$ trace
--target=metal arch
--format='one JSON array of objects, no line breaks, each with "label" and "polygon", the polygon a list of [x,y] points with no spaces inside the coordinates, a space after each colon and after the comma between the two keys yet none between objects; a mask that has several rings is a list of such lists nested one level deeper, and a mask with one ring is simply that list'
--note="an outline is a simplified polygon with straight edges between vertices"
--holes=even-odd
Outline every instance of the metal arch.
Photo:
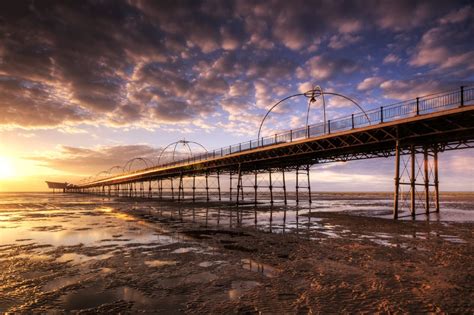
[{"label": "metal arch", "polygon": [[98,178],[99,177],[103,174],[110,174],[106,171],[102,171],[98,173],[94,176],[94,178]]},{"label": "metal arch", "polygon": [[[325,102],[324,95],[332,95],[342,97],[350,101],[354,104],[363,112],[367,119],[370,125],[371,122],[369,117],[363,108],[356,102],[350,98],[344,95],[338,93],[328,92],[324,92],[320,86],[316,86],[316,87],[304,93],[300,93],[288,96],[282,99],[273,105],[267,112],[263,118],[260,124],[257,137],[257,141],[259,141],[262,127],[264,122],[272,110],[280,104],[285,101],[292,98],[300,96],[304,96],[310,98],[308,105],[306,121],[307,126],[309,122],[309,118],[310,108],[311,103],[315,102],[317,96],[322,96],[323,101],[324,121],[324,131],[326,131],[326,119],[325,106],[326,108]],[[319,95],[315,94],[319,91]]]},{"label": "metal arch", "polygon": [[[137,157],[129,160],[125,163],[122,169],[123,172],[129,172],[134,161],[142,161],[144,163],[146,168],[150,167],[149,166],[147,162],[147,159],[141,157]],[[128,165],[128,170],[126,169],[127,167]],[[151,162],[149,159],[148,162]]]},{"label": "metal arch", "polygon": [[112,170],[117,169],[123,170],[122,166],[118,165],[117,165],[115,166],[114,166],[108,169],[107,172],[109,174],[111,174]]},{"label": "metal arch", "polygon": [[172,157],[174,162],[175,158],[175,155],[177,146],[181,143],[188,149],[190,156],[192,156],[192,150],[189,144],[191,143],[199,146],[204,149],[207,154],[208,151],[203,145],[199,143],[194,141],[183,140],[179,140],[169,144],[164,148],[163,148],[158,157],[158,160],[157,165],[160,165],[160,161],[163,155],[166,151],[167,149],[173,145],[174,145]]}]

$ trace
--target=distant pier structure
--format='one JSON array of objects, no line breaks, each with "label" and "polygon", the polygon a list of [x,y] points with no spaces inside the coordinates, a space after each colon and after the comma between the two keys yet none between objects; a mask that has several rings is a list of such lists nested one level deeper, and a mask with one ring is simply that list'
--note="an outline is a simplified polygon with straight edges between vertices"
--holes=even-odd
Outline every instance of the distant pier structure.
[{"label": "distant pier structure", "polygon": [[65,192],[67,191],[65,190],[71,189],[75,186],[66,182],[62,183],[63,182],[55,182],[45,181],[48,186],[48,188],[53,190],[53,193],[55,193],[57,189],[58,190]]},{"label": "distant pier structure", "polygon": [[[474,86],[465,87],[433,94],[365,111],[359,104],[345,95],[324,91],[318,86],[306,92],[288,96],[272,106],[262,120],[257,139],[195,154],[190,151],[191,141],[178,141],[173,143],[175,150],[177,145],[185,145],[189,150],[188,157],[175,160],[175,151],[172,160],[165,163],[161,160],[155,164],[141,157],[134,157],[122,167],[116,166],[74,185],[63,183],[48,183],[49,187],[71,192],[138,198],[153,198],[157,200],[195,201],[198,195],[204,194],[206,201],[220,200],[224,186],[227,199],[238,204],[250,202],[258,203],[258,198],[287,204],[287,179],[289,174],[295,180],[296,204],[304,200],[312,203],[310,173],[317,181],[317,170],[310,172],[310,168],[315,165],[340,161],[394,157],[394,171],[388,168],[387,173],[394,174],[394,191],[393,218],[439,212],[439,184],[438,155],[444,151],[474,148]],[[263,137],[259,134],[265,119],[274,108],[288,99],[297,97],[306,98],[308,106],[305,126]],[[358,107],[359,111],[349,116],[330,119],[326,115],[326,102],[335,97],[340,97]],[[322,106],[324,122],[312,125],[308,124],[311,104],[320,101]],[[132,171],[130,165],[135,162],[143,164],[143,169]],[[120,173],[111,175],[114,168],[120,169]],[[361,185],[365,183],[354,183],[354,188]],[[416,209],[424,209],[419,214]],[[226,185],[220,186],[224,180]]]}]

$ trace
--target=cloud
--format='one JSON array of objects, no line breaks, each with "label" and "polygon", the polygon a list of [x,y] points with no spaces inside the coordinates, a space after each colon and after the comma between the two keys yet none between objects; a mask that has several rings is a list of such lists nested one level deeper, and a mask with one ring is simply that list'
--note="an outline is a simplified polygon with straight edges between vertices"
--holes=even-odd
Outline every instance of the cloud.
[{"label": "cloud", "polygon": [[303,66],[298,68],[299,78],[311,77],[318,80],[326,80],[332,78],[337,75],[342,74],[348,74],[353,72],[357,70],[358,66],[356,62],[350,59],[342,58],[337,58],[331,57],[327,55],[319,55],[311,58],[307,60]]},{"label": "cloud", "polygon": [[361,91],[371,90],[372,89],[379,86],[384,80],[383,78],[379,77],[368,77],[358,84],[357,89]]},{"label": "cloud", "polygon": [[457,89],[462,85],[469,85],[473,83],[469,81],[444,81],[434,77],[420,77],[420,78],[401,80],[387,80],[380,84],[380,87],[383,91],[384,97],[400,100],[405,100],[430,94],[444,90],[453,90]]},{"label": "cloud", "polygon": [[[101,146],[94,148],[87,148],[68,146],[61,146],[58,151],[53,154],[29,157],[28,159],[38,161],[44,166],[57,170],[66,171],[86,175],[93,175],[99,172],[108,170],[113,166],[123,166],[131,159],[139,157],[145,158],[155,163],[161,150],[147,145],[119,145],[115,146]],[[146,167],[143,162],[138,161],[131,167]],[[115,169],[114,173],[119,172]]]},{"label": "cloud", "polygon": [[458,11],[452,12],[448,14],[439,20],[439,24],[425,32],[422,37],[410,59],[409,64],[416,67],[435,65],[439,70],[461,67],[470,70],[474,69],[474,51],[471,49],[466,49],[466,44],[470,42],[474,25],[472,10],[470,14],[466,14],[466,8],[463,8]]},{"label": "cloud", "polygon": [[394,63],[398,63],[401,59],[400,57],[392,53],[390,53],[383,59],[383,63],[386,64]]},{"label": "cloud", "polygon": [[[161,155],[160,163],[166,162],[172,160],[173,147],[169,148],[165,151],[161,148],[157,148],[144,144],[131,145],[99,146],[91,148],[87,148],[70,146],[60,146],[56,152],[26,157],[26,159],[39,162],[41,166],[59,171],[68,172],[76,175],[89,176],[94,176],[100,172],[107,171],[116,166],[111,173],[115,174],[122,173],[124,165],[128,169],[134,170],[154,166],[158,161],[158,157]],[[175,159],[184,158],[188,157],[188,149],[183,147],[178,146],[175,153]],[[191,145],[192,152],[198,153],[203,150],[196,145]],[[138,159],[131,161],[136,158],[143,158],[145,161]]]},{"label": "cloud", "polygon": [[[317,6],[307,1],[218,1],[157,2],[142,0],[132,0],[118,3],[86,1],[76,2],[21,2],[14,5],[0,5],[0,124],[5,128],[58,128],[65,130],[79,124],[100,124],[106,127],[141,127],[150,129],[199,121],[201,126],[210,126],[214,114],[224,114],[217,119],[237,121],[236,108],[244,115],[263,108],[293,91],[299,82],[323,81],[326,86],[351,84],[352,75],[363,68],[368,47],[380,45],[369,37],[379,27],[388,39],[403,36],[409,39],[418,36],[420,31],[426,32],[416,47],[407,47],[410,40],[404,42],[411,66],[418,68],[425,66],[458,71],[456,78],[465,78],[472,69],[473,56],[469,44],[472,15],[471,7],[449,2],[404,1],[388,2],[320,2]],[[401,46],[383,59],[385,64],[400,61],[393,53],[402,51]],[[246,89],[237,88],[239,83],[247,82]],[[238,90],[249,94],[238,98]]]},{"label": "cloud", "polygon": [[345,34],[341,35],[333,35],[331,38],[328,46],[331,48],[336,49],[340,49],[358,42],[361,41],[362,37],[360,36],[348,34]]}]

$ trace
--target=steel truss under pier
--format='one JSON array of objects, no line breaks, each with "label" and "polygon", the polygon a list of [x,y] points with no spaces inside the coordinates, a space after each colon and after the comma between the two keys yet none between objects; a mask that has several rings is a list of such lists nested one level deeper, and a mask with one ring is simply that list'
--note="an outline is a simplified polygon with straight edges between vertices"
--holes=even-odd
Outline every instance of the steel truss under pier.
[{"label": "steel truss under pier", "polygon": [[68,188],[71,192],[92,193],[116,196],[195,201],[203,197],[207,201],[225,199],[239,204],[267,200],[272,204],[279,202],[288,203],[288,176],[291,176],[291,182],[296,191],[296,202],[312,202],[311,195],[310,169],[313,165],[341,161],[394,157],[395,163],[394,198],[393,218],[399,218],[401,210],[408,207],[411,217],[416,215],[416,209],[424,209],[423,214],[439,210],[439,188],[438,155],[444,151],[474,148],[474,89],[466,90],[461,89],[461,97],[454,98],[458,103],[443,107],[437,103],[422,114],[420,109],[423,104],[418,98],[407,111],[407,104],[402,104],[392,116],[382,107],[379,113],[378,121],[356,128],[352,118],[352,128],[337,129],[337,125],[329,123],[327,132],[314,136],[309,127],[298,138],[295,132],[290,131],[291,137],[283,139],[277,134],[269,145],[263,137],[253,149],[250,141],[250,148],[240,148],[235,152],[230,147],[226,153],[222,150],[205,153],[205,157],[191,158],[176,163],[148,168],[115,176]]}]

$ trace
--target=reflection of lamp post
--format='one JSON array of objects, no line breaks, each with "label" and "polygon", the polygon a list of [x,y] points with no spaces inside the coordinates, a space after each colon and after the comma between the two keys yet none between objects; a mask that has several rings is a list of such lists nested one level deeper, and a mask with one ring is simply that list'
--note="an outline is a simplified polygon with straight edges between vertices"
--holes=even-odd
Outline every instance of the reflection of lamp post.
[{"label": "reflection of lamp post", "polygon": [[[318,96],[321,96],[323,101],[323,122],[324,132],[325,134],[327,129],[326,126],[327,122],[326,115],[326,107],[324,95],[328,95],[337,96],[341,97],[351,102],[359,108],[363,112],[369,123],[371,123],[370,119],[367,114],[361,106],[356,102],[350,98],[344,95],[338,93],[328,92],[324,92],[320,86],[317,86],[312,89],[304,93],[300,93],[289,96],[284,98],[273,105],[267,112],[263,118],[260,124],[257,137],[257,143],[260,144],[261,130],[264,122],[272,110],[280,104],[289,99],[299,96],[304,96],[309,98],[308,105],[306,121],[307,130],[309,125],[309,115],[311,102],[312,103],[316,102]],[[263,139],[262,144],[263,146]]]}]

